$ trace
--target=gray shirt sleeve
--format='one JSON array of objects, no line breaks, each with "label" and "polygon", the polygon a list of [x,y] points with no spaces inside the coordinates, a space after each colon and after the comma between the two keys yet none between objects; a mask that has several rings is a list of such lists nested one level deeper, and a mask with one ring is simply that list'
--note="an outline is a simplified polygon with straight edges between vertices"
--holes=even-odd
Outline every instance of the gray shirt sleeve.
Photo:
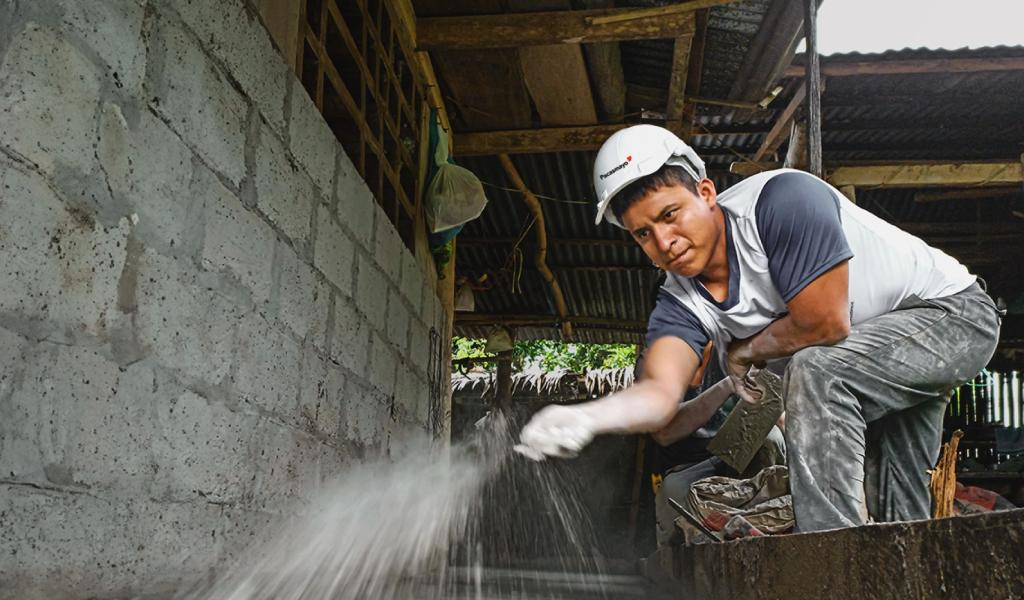
[{"label": "gray shirt sleeve", "polygon": [[658,338],[669,336],[678,337],[684,341],[694,350],[699,360],[703,360],[703,349],[711,339],[694,312],[669,293],[662,289],[658,293],[656,305],[649,317],[646,344],[649,348]]},{"label": "gray shirt sleeve", "polygon": [[762,189],[755,208],[755,216],[760,237],[768,259],[770,276],[784,301],[788,302],[812,281],[839,263],[853,256],[842,229],[839,201],[827,184],[810,174],[793,172],[779,175],[771,179]]}]

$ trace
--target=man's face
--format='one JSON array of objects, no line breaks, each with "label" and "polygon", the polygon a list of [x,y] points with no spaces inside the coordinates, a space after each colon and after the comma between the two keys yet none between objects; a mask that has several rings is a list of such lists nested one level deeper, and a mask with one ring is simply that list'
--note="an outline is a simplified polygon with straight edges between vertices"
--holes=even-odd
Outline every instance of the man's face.
[{"label": "man's face", "polygon": [[697,184],[698,195],[679,185],[661,187],[634,203],[623,213],[621,221],[647,255],[659,268],[681,276],[694,277],[702,273],[709,263],[719,238],[719,230],[716,218],[716,195],[714,184],[707,178]]}]

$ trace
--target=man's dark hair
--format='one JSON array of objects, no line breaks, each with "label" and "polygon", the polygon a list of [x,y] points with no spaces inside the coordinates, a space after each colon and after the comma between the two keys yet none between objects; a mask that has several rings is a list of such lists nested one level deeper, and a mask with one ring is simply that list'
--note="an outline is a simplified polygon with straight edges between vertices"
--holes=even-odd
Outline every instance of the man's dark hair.
[{"label": "man's dark hair", "polygon": [[664,187],[679,185],[698,196],[697,183],[691,175],[681,166],[666,164],[655,172],[630,183],[616,194],[610,202],[610,208],[617,219],[622,223],[622,216],[627,209],[648,194]]}]

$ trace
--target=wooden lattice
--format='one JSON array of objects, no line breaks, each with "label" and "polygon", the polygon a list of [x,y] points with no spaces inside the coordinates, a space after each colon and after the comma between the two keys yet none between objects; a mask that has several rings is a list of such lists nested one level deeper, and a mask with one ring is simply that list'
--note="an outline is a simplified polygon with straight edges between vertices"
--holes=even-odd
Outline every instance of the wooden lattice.
[{"label": "wooden lattice", "polygon": [[302,48],[297,57],[297,72],[303,84],[376,198],[408,246],[412,249],[421,211],[420,200],[424,173],[426,140],[423,136],[428,116],[424,98],[422,79],[416,70],[412,42],[403,32],[398,7],[386,0],[303,0],[300,21]]}]

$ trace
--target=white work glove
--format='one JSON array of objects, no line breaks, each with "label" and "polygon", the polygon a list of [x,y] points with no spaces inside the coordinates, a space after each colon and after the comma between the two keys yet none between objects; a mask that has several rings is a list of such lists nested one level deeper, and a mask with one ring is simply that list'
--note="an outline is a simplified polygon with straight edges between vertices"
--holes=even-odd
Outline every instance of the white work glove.
[{"label": "white work glove", "polygon": [[535,414],[523,429],[520,435],[520,444],[515,446],[514,450],[535,461],[543,460],[548,456],[563,458],[574,458],[594,438],[594,428],[592,419],[578,406],[549,405]]}]

